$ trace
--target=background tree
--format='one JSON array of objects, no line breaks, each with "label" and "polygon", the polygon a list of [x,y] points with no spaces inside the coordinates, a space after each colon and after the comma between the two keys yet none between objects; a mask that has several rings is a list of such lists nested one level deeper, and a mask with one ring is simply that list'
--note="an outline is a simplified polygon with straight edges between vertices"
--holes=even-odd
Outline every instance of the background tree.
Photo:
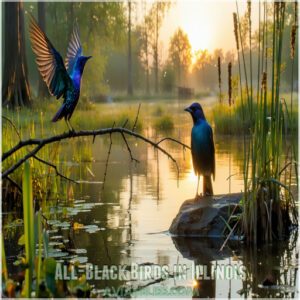
[{"label": "background tree", "polygon": [[150,92],[150,65],[151,45],[150,43],[153,38],[152,36],[153,34],[153,21],[148,13],[147,15],[146,12],[147,8],[146,6],[146,2],[143,2],[144,19],[141,25],[137,27],[137,31],[139,31],[140,46],[139,49],[139,57],[143,67],[145,71],[146,79],[146,93],[149,94]]},{"label": "background tree", "polygon": [[163,92],[170,93],[174,90],[176,78],[175,78],[176,76],[174,70],[174,69],[170,63],[167,63],[162,70],[161,83],[162,81],[162,88]]},{"label": "background tree", "polygon": [[128,83],[127,89],[128,95],[132,95],[133,93],[132,72],[132,61],[131,42],[131,37],[132,25],[131,18],[132,8],[131,1],[129,0],[128,3],[128,43]]},{"label": "background tree", "polygon": [[180,27],[174,34],[171,39],[170,41],[169,50],[169,60],[173,66],[177,74],[177,84],[180,85],[184,79],[187,71],[191,64],[192,55],[191,52],[191,46],[187,34],[183,32],[183,31]]},{"label": "background tree", "polygon": [[83,99],[92,99],[96,100],[104,94],[109,93],[110,83],[107,77],[107,73],[111,67],[111,62],[110,58],[117,53],[122,52],[122,59],[125,65],[125,69],[117,70],[118,74],[122,71],[122,82],[126,82],[123,89],[126,90],[127,86],[126,80],[124,81],[124,73],[127,72],[127,15],[127,6],[120,2],[73,2],[71,11],[71,2],[49,2],[47,5],[47,22],[50,24],[55,24],[55,26],[48,26],[47,33],[50,39],[52,38],[54,46],[61,51],[63,57],[65,57],[67,46],[70,39],[69,31],[73,27],[75,19],[79,26],[80,37],[85,55],[92,55],[91,64],[87,65],[83,78],[84,82],[81,93]]},{"label": "background tree", "polygon": [[30,97],[30,91],[27,74],[27,65],[25,53],[24,24],[24,17],[23,2],[4,2],[4,56],[3,63],[4,61],[2,88],[2,104],[10,107],[29,106],[31,102]]},{"label": "background tree", "polygon": [[162,25],[162,23],[166,13],[169,9],[172,3],[168,2],[162,2],[156,1],[152,6],[149,13],[149,17],[152,21],[154,26],[152,27],[154,32],[153,33],[152,47],[153,51],[153,64],[155,80],[155,93],[157,94],[159,90],[159,81],[158,83],[159,77],[159,32]]},{"label": "background tree", "polygon": [[[214,57],[214,55],[210,54],[208,50],[201,50],[196,52],[196,59],[193,67],[193,71],[192,73],[195,77],[199,85],[202,90],[214,90],[217,86],[217,57]],[[220,54],[217,50],[216,54]],[[221,68],[223,68],[223,65],[221,65]]]}]

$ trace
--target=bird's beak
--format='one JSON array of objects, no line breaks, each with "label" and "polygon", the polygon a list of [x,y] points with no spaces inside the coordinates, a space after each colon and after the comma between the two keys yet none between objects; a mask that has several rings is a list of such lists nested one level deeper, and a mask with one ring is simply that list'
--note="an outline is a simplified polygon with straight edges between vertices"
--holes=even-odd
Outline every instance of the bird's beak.
[{"label": "bird's beak", "polygon": [[191,107],[188,107],[183,110],[186,111],[190,113],[193,111],[189,108]]},{"label": "bird's beak", "polygon": [[87,60],[93,57],[91,56],[87,56]]}]

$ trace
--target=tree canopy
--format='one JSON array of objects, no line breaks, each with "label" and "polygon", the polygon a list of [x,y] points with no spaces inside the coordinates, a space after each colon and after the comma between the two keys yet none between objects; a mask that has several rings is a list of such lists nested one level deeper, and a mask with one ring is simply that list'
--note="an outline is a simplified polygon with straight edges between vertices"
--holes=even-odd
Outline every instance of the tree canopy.
[{"label": "tree canopy", "polygon": [[187,71],[191,64],[192,59],[191,46],[188,36],[180,27],[174,34],[171,39],[170,41],[169,50],[169,59],[171,63],[176,71],[177,75],[177,82],[179,85],[183,83],[184,83],[185,76]]}]

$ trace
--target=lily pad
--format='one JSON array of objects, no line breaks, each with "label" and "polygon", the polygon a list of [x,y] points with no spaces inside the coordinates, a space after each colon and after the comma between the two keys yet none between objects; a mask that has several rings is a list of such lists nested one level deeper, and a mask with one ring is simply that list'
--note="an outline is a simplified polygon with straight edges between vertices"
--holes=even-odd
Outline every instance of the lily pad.
[{"label": "lily pad", "polygon": [[87,262],[88,261],[88,257],[84,256],[80,257],[77,257],[70,260],[70,264],[71,263],[75,264],[76,262],[80,264],[83,264]]},{"label": "lily pad", "polygon": [[70,222],[69,222],[63,221],[65,222],[59,222],[54,224],[53,226],[58,227],[70,227]]},{"label": "lily pad", "polygon": [[90,233],[94,233],[100,230],[100,228],[96,225],[86,225],[85,227],[84,225],[84,230],[85,228],[86,232]]},{"label": "lily pad", "polygon": [[63,252],[58,249],[52,249],[52,250],[48,252],[48,257],[58,258],[60,257],[64,257],[68,255],[70,253],[66,252]]},{"label": "lily pad", "polygon": [[72,252],[78,254],[86,254],[87,252],[87,250],[85,249],[70,249],[67,251]]},{"label": "lily pad", "polygon": [[54,239],[61,239],[64,237],[60,235],[54,235],[56,236],[52,236],[49,238],[53,240]]}]

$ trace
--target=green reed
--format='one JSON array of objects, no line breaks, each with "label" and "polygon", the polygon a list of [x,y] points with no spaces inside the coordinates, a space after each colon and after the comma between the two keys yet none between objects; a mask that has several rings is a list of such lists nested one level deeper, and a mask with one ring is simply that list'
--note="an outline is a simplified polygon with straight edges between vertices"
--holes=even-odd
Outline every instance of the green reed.
[{"label": "green reed", "polygon": [[2,273],[2,280],[4,280],[5,285],[8,279],[8,274],[6,262],[6,258],[4,244],[3,234],[1,232],[1,252],[2,250],[1,254],[2,258],[1,256]]},{"label": "green reed", "polygon": [[[293,221],[297,222],[298,218],[293,196],[285,180],[282,176],[282,168],[285,168],[282,157],[284,153],[283,146],[285,135],[284,126],[292,119],[285,116],[290,113],[280,98],[283,34],[285,22],[285,13],[286,3],[282,2],[273,3],[272,62],[272,72],[268,75],[268,38],[267,26],[268,18],[266,2],[263,7],[263,22],[262,37],[259,31],[259,44],[258,75],[257,92],[256,102],[254,102],[252,72],[253,66],[251,50],[251,2],[248,2],[248,10],[250,57],[250,71],[246,68],[245,51],[241,34],[241,25],[237,3],[237,12],[234,16],[234,29],[237,47],[243,124],[247,123],[250,132],[244,132],[244,196],[243,205],[244,209],[243,218],[243,231],[248,241],[255,243],[259,241],[270,241],[275,238],[281,239],[288,231],[288,227],[291,223],[290,215],[294,217]],[[242,75],[244,77],[246,96],[246,101],[244,101]],[[260,2],[259,4],[259,22],[261,13]],[[250,87],[248,79],[248,72],[250,72]],[[246,144],[246,137],[249,133],[249,140]],[[243,66],[239,63],[242,56]],[[295,152],[292,161],[296,159]]]},{"label": "green reed", "polygon": [[24,237],[26,258],[26,262],[28,266],[26,270],[25,279],[24,296],[28,299],[31,295],[31,290],[33,274],[34,265],[35,249],[34,222],[33,198],[32,191],[32,178],[30,164],[27,160],[24,164],[23,181],[22,187],[23,189],[23,207],[24,229]]}]

